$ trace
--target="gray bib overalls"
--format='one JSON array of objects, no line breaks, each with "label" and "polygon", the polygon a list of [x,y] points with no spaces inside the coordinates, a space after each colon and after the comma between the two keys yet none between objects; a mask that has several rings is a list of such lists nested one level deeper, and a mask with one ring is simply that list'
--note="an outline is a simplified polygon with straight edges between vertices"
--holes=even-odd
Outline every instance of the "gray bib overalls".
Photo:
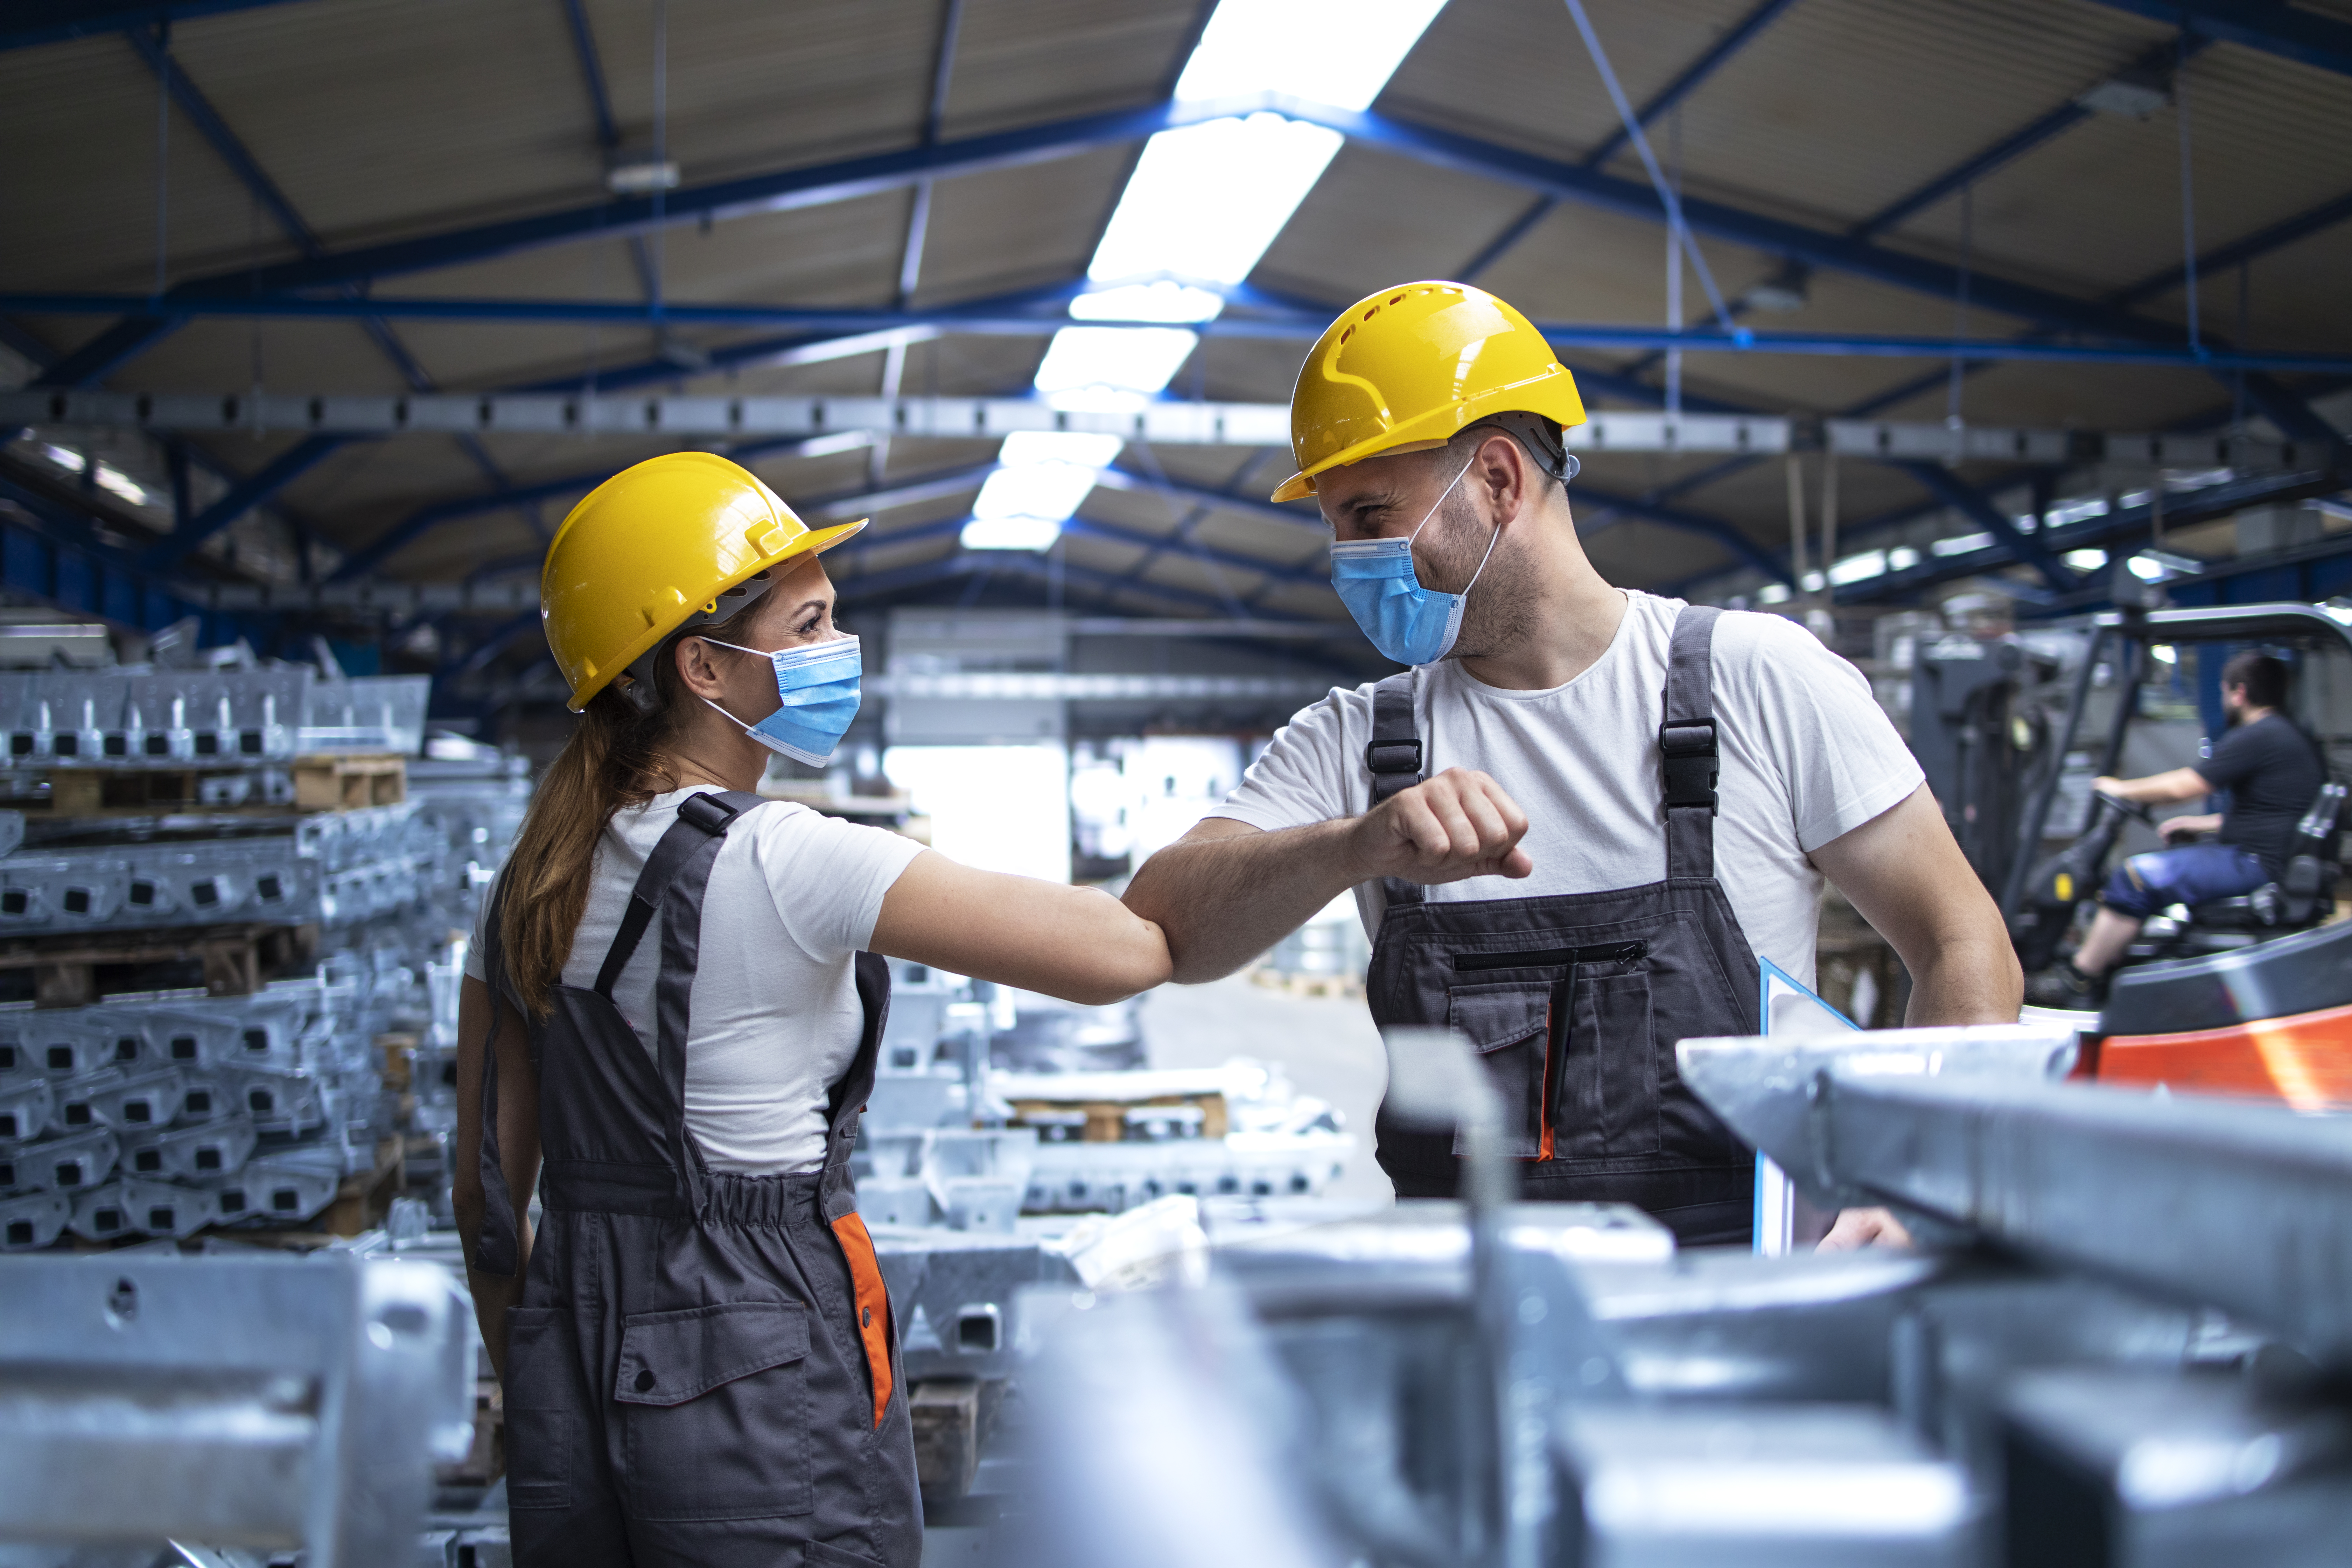
[{"label": "gray bib overalls", "polygon": [[[1718,609],[1685,606],[1673,626],[1661,731],[1667,847],[1664,881],[1620,890],[1475,901],[1428,901],[1419,885],[1390,879],[1367,981],[1367,1001],[1379,1025],[1451,1026],[1468,1039],[1502,1091],[1528,1199],[1635,1203],[1672,1227],[1685,1244],[1747,1243],[1752,1230],[1753,1155],[1679,1080],[1674,1047],[1684,1037],[1757,1034],[1760,972],[1712,867],[1717,753],[1712,705],[1710,645]],[[1375,804],[1417,783],[1424,772],[1409,671],[1379,683],[1368,759]],[[1458,1162],[1453,1135],[1403,1126],[1382,1113],[1375,1123],[1378,1159],[1402,1196],[1452,1196]]]},{"label": "gray bib overalls", "polygon": [[[505,1400],[512,1547],[517,1568],[600,1568],[913,1565],[920,1559],[921,1522],[911,1431],[888,1301],[855,1199],[847,1163],[875,1073],[890,989],[886,963],[866,952],[855,960],[865,1025],[854,1063],[831,1095],[826,1159],[822,1172],[755,1177],[710,1172],[684,1119],[685,1057],[705,886],[728,829],[760,796],[714,792],[689,797],[647,861],[593,989],[555,986],[550,1016],[529,1026],[539,1085],[543,1218],[530,1253],[521,1306],[511,1310]],[[475,1266],[491,1273],[513,1272],[518,1232],[497,1149],[496,1051],[486,1064],[482,1167],[488,1211]],[[612,1000],[612,989],[656,912],[661,916],[656,1065]],[[490,983],[523,1017],[499,947],[496,908],[486,923]]]}]

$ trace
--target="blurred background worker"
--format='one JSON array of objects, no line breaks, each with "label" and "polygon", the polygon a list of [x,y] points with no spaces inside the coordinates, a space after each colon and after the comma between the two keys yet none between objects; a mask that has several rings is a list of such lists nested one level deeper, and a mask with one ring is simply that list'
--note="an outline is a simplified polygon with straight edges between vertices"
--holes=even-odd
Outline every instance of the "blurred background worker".
[{"label": "blurred background worker", "polygon": [[[2130,857],[2109,878],[2089,931],[2074,958],[2039,979],[2033,1000],[2053,1006],[2091,1008],[2100,1005],[2106,977],[2149,916],[2167,907],[2234,897],[2282,879],[2299,816],[2309,807],[2325,777],[2325,764],[2315,740],[2281,711],[2287,697],[2289,669],[2277,658],[2252,650],[2238,653],[2224,666],[2221,681],[2226,732],[2200,763],[2138,779],[2097,778],[2094,789],[2139,805],[2175,804],[2214,795],[2226,796],[2221,812],[2176,816],[2160,825],[2163,837],[2177,847]],[[2207,833],[2212,842],[2189,842]]]},{"label": "blurred background worker", "polygon": [[[715,455],[683,451],[631,467],[584,498],[550,544],[541,584],[545,631],[582,721],[547,775],[477,931],[461,1009],[460,1100],[456,1195],[483,1336],[505,1384],[509,1509],[518,1564],[745,1567],[787,1562],[915,1564],[923,1524],[892,1310],[847,1173],[888,1006],[887,954],[1075,1000],[1105,1003],[1161,983],[1171,971],[1161,933],[1099,891],[966,868],[908,838],[753,795],[772,752],[821,764],[857,711],[859,644],[833,625],[834,591],[817,556],[864,523],[812,531],[752,474]],[[525,1211],[535,1186],[545,1210],[536,1242]]]},{"label": "blurred background worker", "polygon": [[[1332,323],[1306,358],[1290,406],[1297,472],[1273,499],[1314,493],[1333,532],[1334,586],[1369,638],[1408,672],[1330,697],[1296,715],[1217,813],[1139,869],[1126,901],[1166,931],[1179,981],[1203,981],[1234,971],[1351,887],[1374,941],[1366,996],[1378,1024],[1451,1026],[1468,1038],[1504,1092],[1528,1197],[1640,1204],[1690,1243],[1746,1243],[1752,1228],[1753,1156],[1678,1079],[1674,1047],[1685,1037],[1757,1033],[1760,957],[1810,984],[1824,875],[1889,939],[1913,974],[1912,1024],[2013,1022],[2021,982],[2000,915],[1957,847],[1914,761],[1857,671],[1795,622],[1617,589],[1600,578],[1578,542],[1566,486],[1578,469],[1562,433],[1586,417],[1574,383],[1539,332],[1502,300],[1464,284],[1422,281],[1367,296]],[[1452,1135],[1405,1127],[1383,1114],[1376,1124],[1379,1160],[1402,1196],[1451,1195],[1458,1165]],[[1896,1233],[1880,1211],[1853,1211],[1832,1236],[1841,1244]]]}]

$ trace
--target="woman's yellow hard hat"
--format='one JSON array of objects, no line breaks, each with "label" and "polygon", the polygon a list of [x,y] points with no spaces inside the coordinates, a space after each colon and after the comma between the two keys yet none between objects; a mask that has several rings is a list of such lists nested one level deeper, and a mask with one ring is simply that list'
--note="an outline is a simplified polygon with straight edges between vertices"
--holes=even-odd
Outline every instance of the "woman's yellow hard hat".
[{"label": "woman's yellow hard hat", "polygon": [[1563,426],[1583,424],[1587,416],[1570,373],[1558,362],[1548,341],[1522,314],[1499,298],[1467,284],[1431,279],[1405,284],[1368,296],[1341,314],[1318,341],[1299,373],[1290,408],[1297,472],[1272,494],[1276,502],[1313,494],[1317,474],[1370,457],[1434,447],[1481,419],[1515,410],[1538,414]]},{"label": "woman's yellow hard hat", "polygon": [[598,486],[570,511],[549,546],[542,574],[541,622],[551,651],[572,693],[567,705],[575,711],[671,633],[698,616],[718,616],[722,599],[742,593],[744,604],[758,594],[746,582],[806,554],[824,551],[860,531],[867,520],[812,531],[774,491],[744,468],[717,454],[688,451],[663,455],[626,468]]}]

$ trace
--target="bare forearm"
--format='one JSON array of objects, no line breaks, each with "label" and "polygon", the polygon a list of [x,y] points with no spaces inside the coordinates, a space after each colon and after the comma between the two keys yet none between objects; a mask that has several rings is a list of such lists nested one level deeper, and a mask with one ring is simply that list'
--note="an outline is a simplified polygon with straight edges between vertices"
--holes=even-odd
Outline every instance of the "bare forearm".
[{"label": "bare forearm", "polygon": [[1124,898],[1129,909],[1164,931],[1177,983],[1196,984],[1228,975],[1260,954],[1362,879],[1348,847],[1353,819],[1340,819],[1304,827],[1182,842],[1157,852],[1134,877]]},{"label": "bare forearm", "polygon": [[1913,1026],[2015,1023],[2022,998],[2022,975],[2014,952],[2005,937],[1996,942],[1978,939],[1951,939],[1936,944],[1925,961],[1913,969],[1913,989],[1905,1022]]}]

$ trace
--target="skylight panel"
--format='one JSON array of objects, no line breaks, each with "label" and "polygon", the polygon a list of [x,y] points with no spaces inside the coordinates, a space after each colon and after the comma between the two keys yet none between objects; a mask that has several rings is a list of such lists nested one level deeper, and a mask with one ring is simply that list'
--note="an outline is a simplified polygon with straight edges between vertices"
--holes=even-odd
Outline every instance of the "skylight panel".
[{"label": "skylight panel", "polygon": [[1181,101],[1196,101],[1273,91],[1349,110],[1367,109],[1444,5],[1439,0],[1222,0],[1176,85],[1174,96]]},{"label": "skylight panel", "polygon": [[1062,531],[1062,520],[1018,515],[993,518],[974,518],[961,531],[961,542],[964,549],[1043,552],[1051,548]]},{"label": "skylight panel", "polygon": [[1213,320],[1220,314],[1225,302],[1221,294],[1165,279],[1147,284],[1125,284],[1080,295],[1070,302],[1069,315],[1077,320],[1187,323]]},{"label": "skylight panel", "polygon": [[1116,459],[1124,445],[1123,437],[1114,434],[1039,431],[1018,431],[1007,436],[1001,448],[999,461],[1007,466],[1057,462],[1096,468],[1105,468]]},{"label": "skylight panel", "polygon": [[1135,408],[1161,391],[1197,345],[1198,334],[1181,328],[1065,327],[1056,332],[1036,374],[1035,389],[1056,407],[1116,411]]},{"label": "skylight panel", "polygon": [[1090,278],[1111,280],[1167,274],[1234,285],[1245,279],[1344,142],[1339,132],[1262,112],[1162,132],[1149,140],[1087,270]]},{"label": "skylight panel", "polygon": [[1000,468],[989,476],[973,505],[973,515],[982,519],[1021,516],[1041,518],[1055,521],[1069,518],[1094,487],[1097,476],[1095,468],[1064,462],[1045,462]]}]

